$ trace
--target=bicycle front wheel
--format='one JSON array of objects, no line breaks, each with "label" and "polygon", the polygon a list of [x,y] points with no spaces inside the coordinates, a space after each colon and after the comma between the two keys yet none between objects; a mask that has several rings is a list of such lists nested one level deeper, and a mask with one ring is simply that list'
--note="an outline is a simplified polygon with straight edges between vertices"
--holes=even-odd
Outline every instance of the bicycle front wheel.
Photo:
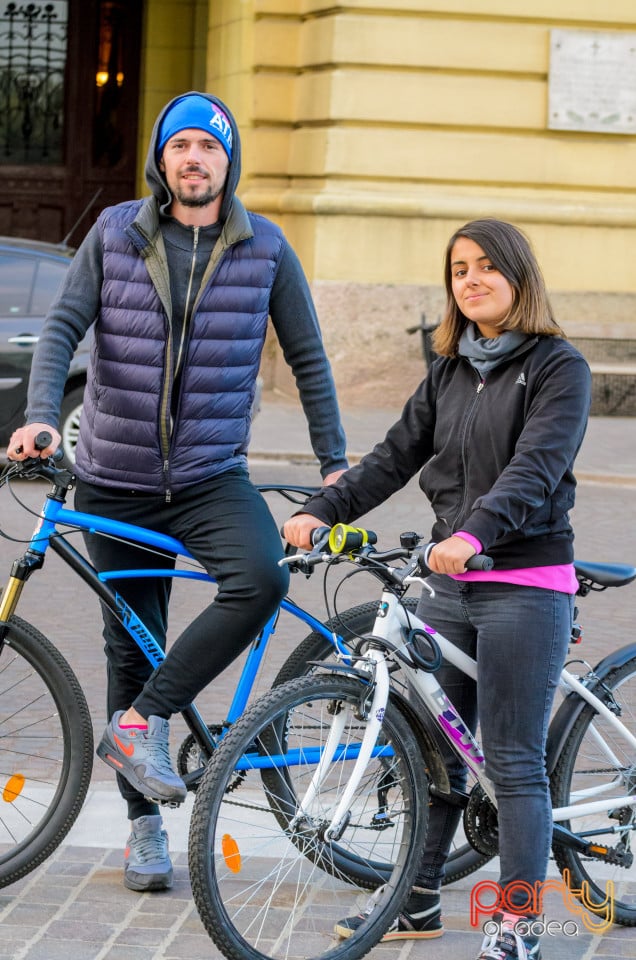
[{"label": "bicycle front wheel", "polygon": [[[330,639],[317,631],[313,631],[295,648],[282,666],[274,681],[273,686],[316,672],[318,663],[334,661],[334,646]],[[352,648],[360,638],[371,634],[379,606],[379,600],[373,600],[345,610],[325,623],[326,627],[340,636],[347,646]],[[460,823],[455,836],[445,866],[444,885],[451,884],[472,874],[490,861],[492,857],[481,853],[468,842]],[[378,865],[361,863],[357,865],[357,880],[372,889],[378,884]],[[398,670],[391,674],[391,683],[409,695]],[[415,614],[418,602],[416,598],[406,597],[402,602],[408,612]]]},{"label": "bicycle front wheel", "polygon": [[17,617],[11,617],[8,633],[0,653],[0,886],[8,885],[31,871],[56,849],[75,821],[84,801],[90,781],[93,758],[93,737],[90,716],[84,695],[77,679],[63,656],[36,628]]},{"label": "bicycle front wheel", "polygon": [[[407,722],[389,702],[378,743],[332,840],[327,831],[340,797],[351,776],[365,726],[359,715],[362,683],[350,677],[332,674],[303,678],[273,689],[244,714],[223,740],[208,765],[196,795],[190,831],[189,856],[193,895],[202,921],[218,948],[231,960],[287,960],[324,957],[357,960],[376,944],[399,910],[412,885],[425,834],[428,809],[428,792],[423,759]],[[356,883],[346,867],[353,861],[380,862],[384,871],[371,916],[347,941],[337,941],[333,927],[340,918],[360,913],[367,899],[366,887]],[[336,715],[344,722],[335,754],[311,801],[305,797]],[[236,790],[237,771],[243,769],[243,780]]]},{"label": "bicycle front wheel", "polygon": [[[554,844],[555,860],[562,874],[567,867],[571,889],[595,915],[593,922],[600,924],[612,914],[615,922],[630,926],[636,925],[636,807],[619,801],[636,796],[636,752],[612,726],[588,704],[576,721],[560,755],[551,782],[554,806],[580,805],[592,801],[618,800],[605,811],[572,818],[565,826],[602,847],[609,847],[609,855],[602,857],[582,853],[559,844]],[[636,737],[636,656],[609,673],[597,695]]]}]

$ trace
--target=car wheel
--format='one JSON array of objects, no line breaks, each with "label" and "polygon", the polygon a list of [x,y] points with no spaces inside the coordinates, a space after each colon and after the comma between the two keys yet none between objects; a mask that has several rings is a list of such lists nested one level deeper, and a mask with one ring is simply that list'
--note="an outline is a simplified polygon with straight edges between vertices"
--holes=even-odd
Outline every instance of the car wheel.
[{"label": "car wheel", "polygon": [[72,390],[64,397],[61,407],[60,425],[61,445],[64,455],[63,465],[69,469],[73,468],[75,461],[75,450],[78,442],[80,418],[83,404],[83,386]]}]

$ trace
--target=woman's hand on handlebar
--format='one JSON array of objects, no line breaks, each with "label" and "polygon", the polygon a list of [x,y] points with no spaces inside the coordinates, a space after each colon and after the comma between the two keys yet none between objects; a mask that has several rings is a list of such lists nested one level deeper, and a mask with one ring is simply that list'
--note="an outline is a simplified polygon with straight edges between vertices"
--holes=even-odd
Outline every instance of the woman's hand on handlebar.
[{"label": "woman's hand on handlebar", "polygon": [[[31,457],[40,457],[44,459],[53,455],[61,441],[61,436],[57,430],[49,424],[41,423],[31,423],[15,430],[7,447],[7,456],[10,460],[21,461]],[[43,449],[39,449],[35,444],[36,437],[43,432],[49,432],[52,441]]]},{"label": "woman's hand on handlebar", "polygon": [[292,517],[285,522],[283,529],[283,534],[288,543],[295,547],[306,550],[311,550],[312,546],[311,534],[314,529],[325,525],[313,515],[301,513]]},{"label": "woman's hand on handlebar", "polygon": [[466,572],[466,562],[477,552],[474,547],[461,537],[452,536],[434,545],[427,557],[427,565],[433,572],[441,574],[460,574]]}]

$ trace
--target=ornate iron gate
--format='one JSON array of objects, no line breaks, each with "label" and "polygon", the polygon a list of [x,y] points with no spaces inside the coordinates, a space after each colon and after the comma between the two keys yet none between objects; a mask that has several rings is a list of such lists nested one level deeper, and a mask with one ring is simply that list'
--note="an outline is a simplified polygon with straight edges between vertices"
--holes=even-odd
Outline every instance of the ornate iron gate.
[{"label": "ornate iron gate", "polygon": [[137,123],[142,0],[52,0],[36,3],[0,2],[0,233],[78,244],[103,206],[135,196]]}]

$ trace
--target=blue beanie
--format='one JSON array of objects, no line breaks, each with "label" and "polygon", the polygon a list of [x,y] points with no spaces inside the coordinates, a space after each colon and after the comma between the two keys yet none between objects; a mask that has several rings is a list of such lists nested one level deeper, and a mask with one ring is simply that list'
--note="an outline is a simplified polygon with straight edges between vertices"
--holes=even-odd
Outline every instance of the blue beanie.
[{"label": "blue beanie", "polygon": [[231,162],[232,156],[232,130],[230,122],[226,114],[215,104],[201,95],[187,95],[174,102],[164,115],[158,133],[156,153],[159,158],[167,141],[176,134],[185,129],[201,129],[215,137],[222,144]]}]

